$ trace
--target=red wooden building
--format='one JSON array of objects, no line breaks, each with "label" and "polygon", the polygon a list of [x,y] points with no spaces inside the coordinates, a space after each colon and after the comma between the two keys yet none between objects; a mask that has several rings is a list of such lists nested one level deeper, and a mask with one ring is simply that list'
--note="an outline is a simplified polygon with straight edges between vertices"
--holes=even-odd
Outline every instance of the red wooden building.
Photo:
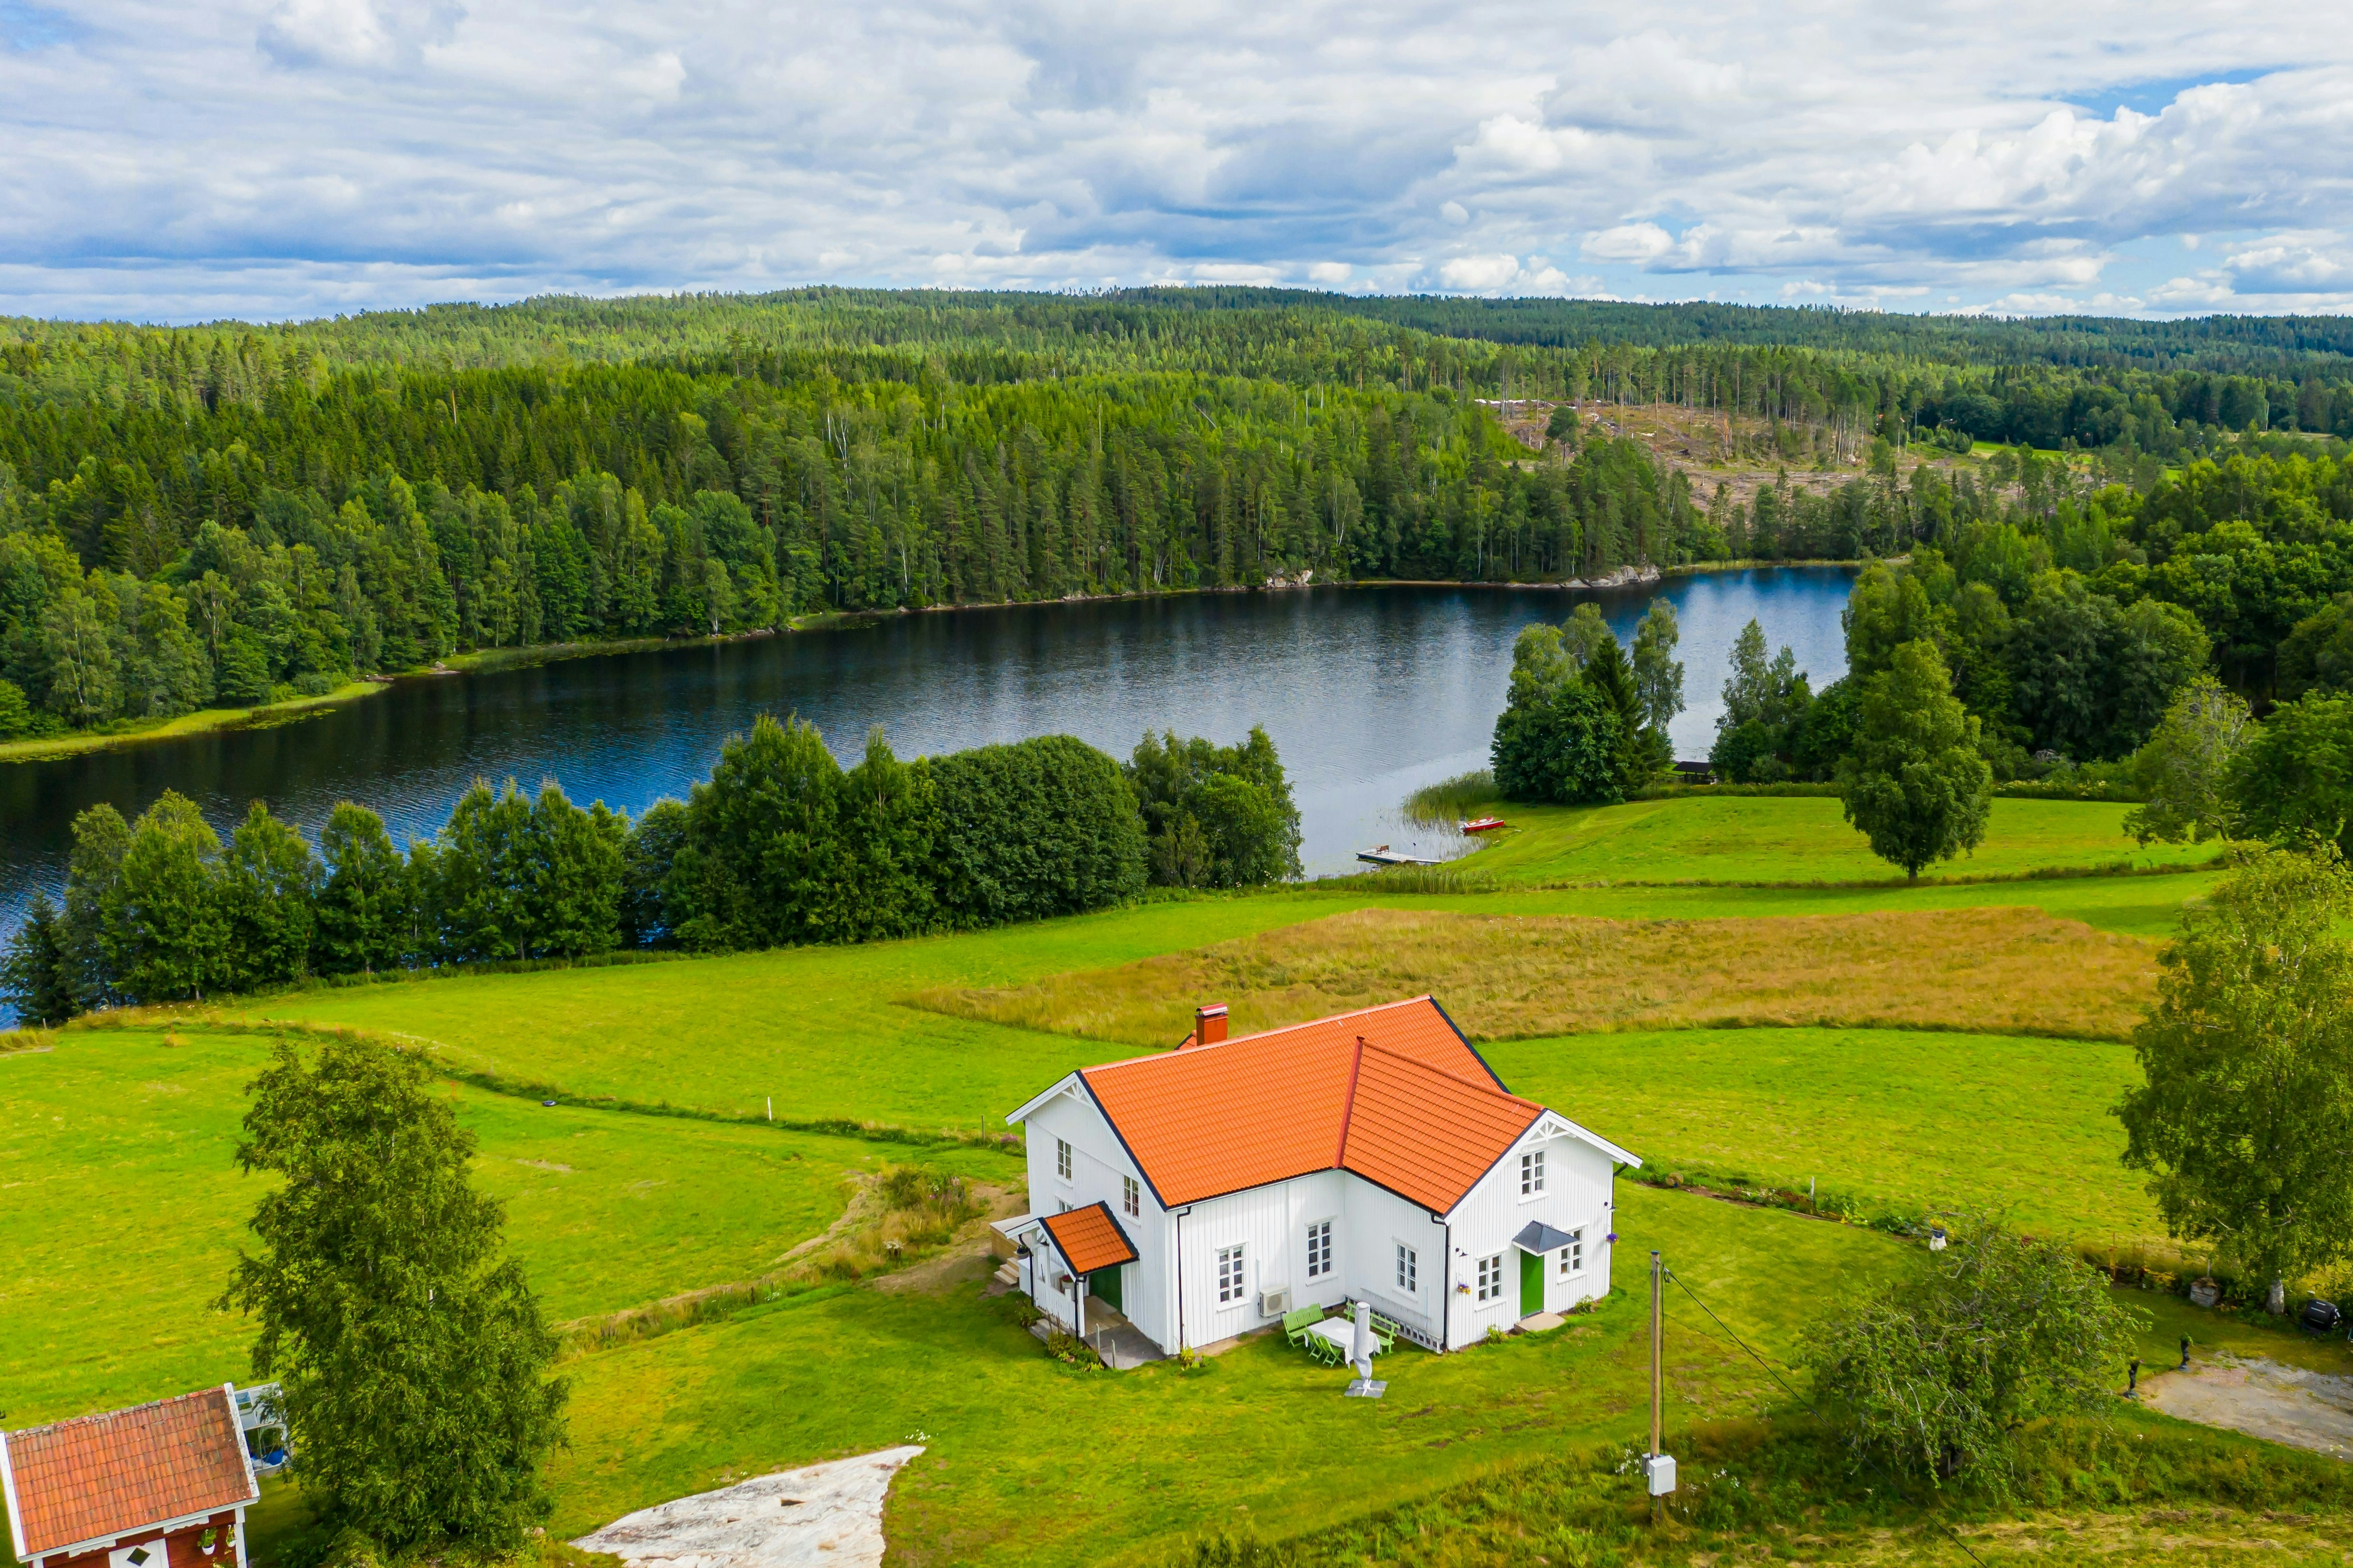
[{"label": "red wooden building", "polygon": [[259,1493],[228,1384],[135,1407],[0,1434],[0,1478],[16,1556],[24,1568],[245,1568],[244,1514]]}]

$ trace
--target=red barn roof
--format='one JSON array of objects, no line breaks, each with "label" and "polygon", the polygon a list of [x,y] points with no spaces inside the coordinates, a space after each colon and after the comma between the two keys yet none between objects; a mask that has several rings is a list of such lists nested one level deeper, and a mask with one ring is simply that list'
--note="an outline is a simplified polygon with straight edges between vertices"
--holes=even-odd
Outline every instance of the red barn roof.
[{"label": "red barn roof", "polygon": [[1346,1169],[1436,1213],[1448,1213],[1537,1119],[1544,1108],[1509,1093],[1430,996],[1424,996],[1280,1029],[1082,1070],[1079,1074],[1166,1205],[1176,1206],[1323,1170]]},{"label": "red barn roof", "polygon": [[228,1388],[225,1385],[122,1410],[1,1434],[12,1530],[19,1560],[178,1520],[249,1504],[259,1497]]}]

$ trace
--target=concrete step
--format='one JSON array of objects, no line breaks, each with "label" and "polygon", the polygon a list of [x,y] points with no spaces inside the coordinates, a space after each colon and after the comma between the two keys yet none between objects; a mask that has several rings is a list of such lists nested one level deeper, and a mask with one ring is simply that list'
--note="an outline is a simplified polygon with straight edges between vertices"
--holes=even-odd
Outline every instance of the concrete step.
[{"label": "concrete step", "polygon": [[1019,1270],[1018,1264],[1008,1261],[998,1268],[995,1272],[993,1278],[999,1283],[1009,1287],[1018,1285]]}]

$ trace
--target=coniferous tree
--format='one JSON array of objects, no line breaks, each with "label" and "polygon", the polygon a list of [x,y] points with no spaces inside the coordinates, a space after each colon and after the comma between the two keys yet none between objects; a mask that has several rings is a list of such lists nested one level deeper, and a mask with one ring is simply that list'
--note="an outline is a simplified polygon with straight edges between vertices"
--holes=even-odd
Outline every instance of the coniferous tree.
[{"label": "coniferous tree", "polygon": [[9,939],[5,956],[0,956],[0,996],[22,1025],[51,1026],[66,1022],[77,1009],[63,920],[45,892],[37,889],[28,901],[22,922]]}]

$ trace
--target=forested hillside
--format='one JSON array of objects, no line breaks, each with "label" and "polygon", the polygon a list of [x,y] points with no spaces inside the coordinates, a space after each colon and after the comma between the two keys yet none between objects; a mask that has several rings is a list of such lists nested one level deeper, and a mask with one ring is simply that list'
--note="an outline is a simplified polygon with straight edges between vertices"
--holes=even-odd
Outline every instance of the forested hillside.
[{"label": "forested hillside", "polygon": [[[2105,594],[2165,597],[2198,615],[2233,676],[2263,690],[2278,642],[2352,584],[2337,539],[2353,509],[2335,458],[2353,426],[2353,362],[2336,321],[2009,322],[1564,301],[1370,300],[1225,289],[1047,296],[807,290],[775,296],[531,300],[280,325],[185,328],[0,321],[0,735],[151,720],[215,704],[241,708],[480,647],[765,629],[805,614],[1342,579],[1564,580],[1649,563],[1894,554],[1925,542],[2020,604],[2037,572],[2071,567]],[[1780,482],[1740,500],[1636,443],[1596,434],[1595,403],[1664,405],[1846,475],[1822,493]],[[1532,451],[1497,423],[1496,402],[1570,404]],[[1989,463],[1921,465],[1977,437],[2096,456],[2091,462],[2004,453]]]}]

